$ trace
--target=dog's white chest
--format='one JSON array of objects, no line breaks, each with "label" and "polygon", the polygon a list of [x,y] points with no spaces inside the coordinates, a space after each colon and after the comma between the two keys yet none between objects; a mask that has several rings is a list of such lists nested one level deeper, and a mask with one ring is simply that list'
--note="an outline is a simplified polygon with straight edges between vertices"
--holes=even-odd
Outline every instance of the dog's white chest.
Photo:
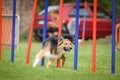
[{"label": "dog's white chest", "polygon": [[60,58],[62,56],[62,52],[61,54],[51,54],[50,52],[46,52],[44,56],[47,58],[51,58],[56,59]]}]

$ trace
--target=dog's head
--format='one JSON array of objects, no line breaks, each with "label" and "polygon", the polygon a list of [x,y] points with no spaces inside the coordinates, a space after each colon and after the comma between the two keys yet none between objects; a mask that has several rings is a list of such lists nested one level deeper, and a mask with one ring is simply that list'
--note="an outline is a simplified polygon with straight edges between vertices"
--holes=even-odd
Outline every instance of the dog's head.
[{"label": "dog's head", "polygon": [[58,41],[58,45],[56,45],[62,49],[62,50],[67,51],[71,51],[72,47],[72,44],[70,40],[69,39],[65,39],[61,36],[59,36]]}]

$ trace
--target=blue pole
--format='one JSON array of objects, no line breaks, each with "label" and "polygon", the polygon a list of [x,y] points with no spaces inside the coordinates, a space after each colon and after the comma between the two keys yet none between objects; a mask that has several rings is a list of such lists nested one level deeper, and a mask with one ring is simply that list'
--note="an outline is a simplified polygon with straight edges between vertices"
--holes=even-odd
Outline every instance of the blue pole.
[{"label": "blue pole", "polygon": [[115,34],[116,20],[116,0],[112,0],[112,49],[111,62],[111,73],[115,73]]},{"label": "blue pole", "polygon": [[77,70],[78,57],[78,34],[79,22],[79,8],[80,0],[76,0],[76,23],[75,36],[75,42],[74,55],[74,70]]},{"label": "blue pole", "polygon": [[[43,44],[46,39],[46,34],[47,24],[47,20],[48,8],[48,0],[45,0],[45,7],[44,20],[44,24],[43,33],[42,46],[43,48]],[[44,66],[44,58],[42,58],[41,65],[42,66]]]},{"label": "blue pole", "polygon": [[14,42],[15,38],[15,23],[16,11],[16,0],[13,0],[13,11],[12,15],[13,13],[12,18],[12,39],[11,48],[12,46],[11,51],[11,62],[14,62],[14,47],[15,43],[14,45],[15,40]]}]

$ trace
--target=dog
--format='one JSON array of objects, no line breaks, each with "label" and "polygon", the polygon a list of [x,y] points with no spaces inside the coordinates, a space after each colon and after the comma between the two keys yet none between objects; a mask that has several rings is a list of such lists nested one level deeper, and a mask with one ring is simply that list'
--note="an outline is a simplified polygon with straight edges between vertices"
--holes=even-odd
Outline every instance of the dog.
[{"label": "dog", "polygon": [[68,39],[63,38],[62,36],[55,35],[53,36],[52,36],[46,39],[46,40],[43,45],[43,47],[36,56],[34,63],[33,62],[33,67],[36,67],[40,60],[44,57],[48,58],[47,68],[49,68],[51,64],[52,64],[54,60],[59,59],[59,58],[62,59],[62,65],[63,67],[66,59],[65,55],[64,57],[65,52],[67,52],[71,51],[72,47],[72,44],[70,40]]}]

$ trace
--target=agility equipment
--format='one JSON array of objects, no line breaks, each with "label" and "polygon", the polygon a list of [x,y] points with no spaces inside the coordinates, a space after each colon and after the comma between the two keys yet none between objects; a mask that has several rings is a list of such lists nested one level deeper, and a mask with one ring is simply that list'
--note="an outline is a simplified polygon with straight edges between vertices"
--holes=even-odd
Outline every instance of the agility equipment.
[{"label": "agility equipment", "polygon": [[[12,13],[8,12],[3,12],[2,14],[2,9],[0,9],[1,10],[0,13],[1,16],[0,17],[1,21],[0,19],[1,24],[0,29],[0,61],[2,58],[2,48],[11,48],[11,56],[10,61],[13,62],[14,62],[14,48],[17,48],[18,50],[19,38],[19,22],[20,20],[19,15],[16,15],[16,0],[13,0],[13,8]],[[0,3],[3,1],[1,0],[0,0],[1,2]],[[3,7],[1,6],[0,6],[1,8]]]},{"label": "agility equipment", "polygon": [[[47,20],[48,8],[48,4],[49,0],[45,0],[45,9],[44,20],[44,24],[43,33],[42,44],[42,49],[43,47],[45,39],[46,41],[46,36],[47,24]],[[42,58],[41,65],[42,66],[44,66],[44,58]]]},{"label": "agility equipment", "polygon": [[14,62],[14,47],[15,43],[14,45],[15,39],[15,23],[16,11],[16,0],[13,0],[13,10],[12,23],[12,42],[11,47],[12,45],[11,52],[11,62]]},{"label": "agility equipment", "polygon": [[76,0],[76,22],[75,35],[75,41],[74,54],[74,70],[77,70],[78,57],[78,34],[79,22],[79,8],[80,0]]},{"label": "agility equipment", "polygon": [[112,0],[112,47],[111,60],[111,73],[115,73],[115,33],[116,19],[116,0]]},{"label": "agility equipment", "polygon": [[[62,33],[62,20],[63,8],[63,0],[60,0],[60,4],[59,15],[59,23],[58,27],[59,25],[58,30],[58,35],[61,35]],[[60,59],[58,59],[57,62],[57,66],[59,69],[60,65]]]},{"label": "agility equipment", "polygon": [[30,52],[32,39],[32,36],[34,25],[36,13],[37,4],[38,0],[34,0],[34,4],[32,14],[32,19],[30,27],[30,31],[29,36],[28,45],[26,57],[26,64],[29,64]]},{"label": "agility equipment", "polygon": [[[7,48],[11,49],[11,43],[12,45],[11,41],[12,35],[11,37],[12,31],[12,16],[14,15],[8,12],[3,12],[2,15],[2,48]],[[19,49],[19,25],[20,19],[19,15],[16,14],[15,21],[15,42],[13,43],[15,43],[14,47],[15,49]]]},{"label": "agility equipment", "polygon": [[96,28],[97,24],[96,23],[97,9],[97,0],[94,0],[94,12],[93,16],[94,14],[93,19],[93,35],[92,48],[92,72],[95,72],[96,70]]},{"label": "agility equipment", "polygon": [[[2,58],[2,6],[0,6],[0,61]],[[0,5],[2,5],[2,0],[0,0]]]}]

